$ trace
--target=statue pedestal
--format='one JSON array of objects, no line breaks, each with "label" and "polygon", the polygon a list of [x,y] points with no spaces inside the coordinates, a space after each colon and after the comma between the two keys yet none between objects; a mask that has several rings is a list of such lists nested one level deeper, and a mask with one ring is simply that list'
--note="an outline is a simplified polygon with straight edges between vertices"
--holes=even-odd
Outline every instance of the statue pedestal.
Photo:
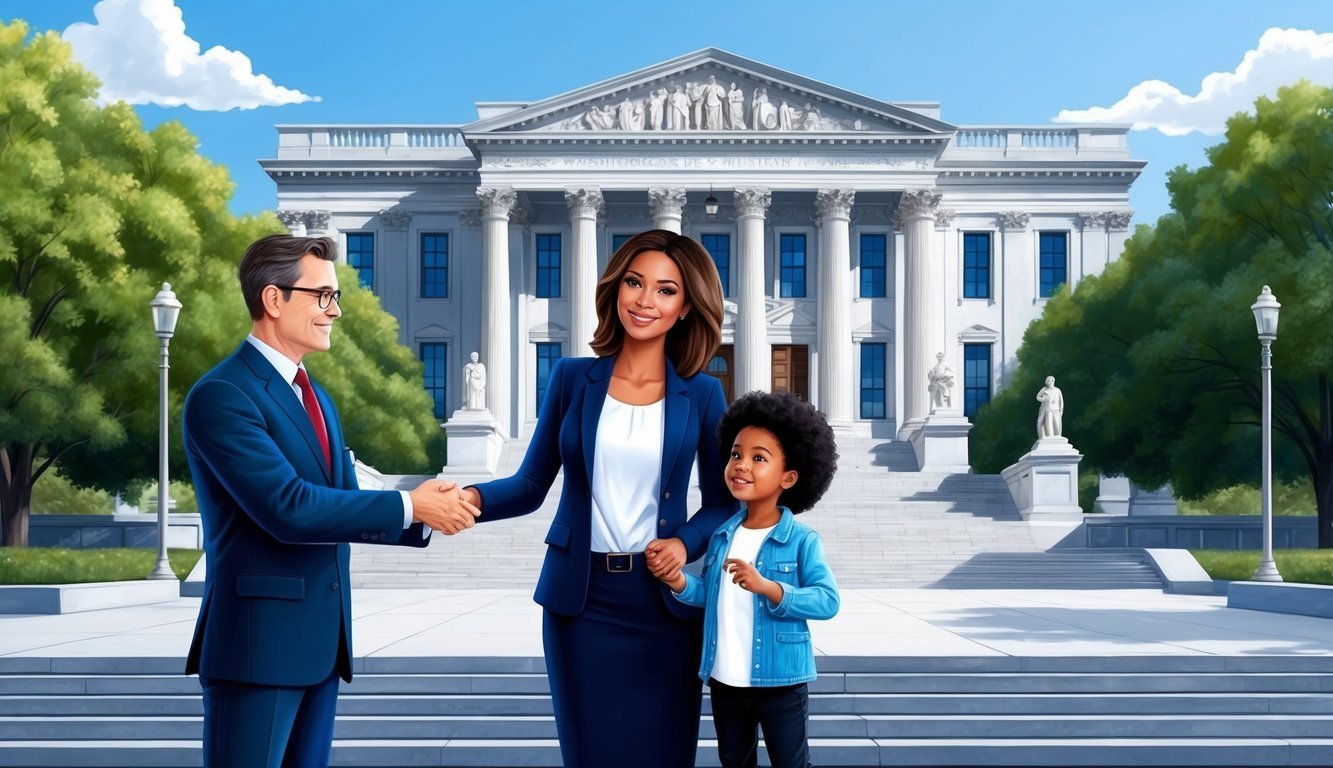
[{"label": "statue pedestal", "polygon": [[968,434],[972,426],[959,409],[933,409],[921,426],[912,431],[909,439],[914,450],[920,471],[955,473],[971,473],[968,448]]},{"label": "statue pedestal", "polygon": [[1128,505],[1128,514],[1132,516],[1167,516],[1178,515],[1178,508],[1171,484],[1169,483],[1153,491],[1133,485]]},{"label": "statue pedestal", "polygon": [[446,422],[448,461],[447,469],[450,476],[458,474],[479,474],[494,475],[504,441],[500,433],[499,424],[488,410],[475,410],[461,409],[455,411]]},{"label": "statue pedestal", "polygon": [[1022,518],[1033,522],[1082,521],[1082,512],[1078,504],[1078,464],[1083,456],[1063,437],[1040,438],[1030,451],[1001,473]]},{"label": "statue pedestal", "polygon": [[1094,509],[1099,513],[1110,516],[1124,516],[1129,514],[1132,485],[1128,478],[1124,476],[1102,476],[1099,481],[1099,493],[1096,499]]}]

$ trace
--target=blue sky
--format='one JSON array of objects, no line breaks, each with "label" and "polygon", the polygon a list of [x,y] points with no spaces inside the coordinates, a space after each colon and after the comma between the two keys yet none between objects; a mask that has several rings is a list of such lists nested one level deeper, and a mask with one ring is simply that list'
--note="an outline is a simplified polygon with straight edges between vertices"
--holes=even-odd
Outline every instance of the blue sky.
[{"label": "blue sky", "polygon": [[[728,0],[724,2],[473,2],[390,0],[375,3],[321,0],[107,0],[95,15],[93,0],[0,0],[0,20],[25,19],[33,30],[55,30],[75,42],[76,56],[116,88],[150,102],[137,106],[147,125],[178,119],[200,137],[202,153],[229,168],[238,188],[232,206],[239,213],[273,208],[276,190],[256,161],[276,155],[276,123],[461,123],[476,119],[474,101],[539,100],[711,45],[884,101],[939,100],[943,119],[954,124],[1046,124],[1063,111],[1097,109],[1106,120],[1156,126],[1130,133],[1131,155],[1150,163],[1130,194],[1137,221],[1151,221],[1168,209],[1164,173],[1175,165],[1205,163],[1203,149],[1223,139],[1191,129],[1217,130],[1221,117],[1254,101],[1250,93],[1302,76],[1333,86],[1333,1],[1123,0],[1116,2],[834,2]],[[167,46],[186,60],[210,57],[193,74],[165,76],[146,54],[162,43],[142,18],[153,18]],[[258,100],[278,104],[248,109],[220,107]],[[178,8],[184,29],[162,31]],[[183,97],[200,107],[159,105]],[[1265,36],[1271,28],[1306,31]],[[215,80],[236,79],[235,89]]]}]

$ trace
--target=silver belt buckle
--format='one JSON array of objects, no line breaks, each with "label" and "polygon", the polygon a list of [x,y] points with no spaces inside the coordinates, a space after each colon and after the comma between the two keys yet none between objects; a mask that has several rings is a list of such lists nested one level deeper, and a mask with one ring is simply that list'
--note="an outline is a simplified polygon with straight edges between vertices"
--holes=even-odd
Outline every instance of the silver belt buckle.
[{"label": "silver belt buckle", "polygon": [[627,573],[632,571],[633,567],[633,553],[606,553],[606,568],[607,572],[616,573]]}]

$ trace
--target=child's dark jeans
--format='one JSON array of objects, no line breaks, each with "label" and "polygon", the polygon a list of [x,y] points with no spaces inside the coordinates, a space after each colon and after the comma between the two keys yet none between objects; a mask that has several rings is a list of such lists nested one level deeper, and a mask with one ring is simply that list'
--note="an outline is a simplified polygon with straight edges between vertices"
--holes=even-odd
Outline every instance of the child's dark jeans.
[{"label": "child's dark jeans", "polygon": [[756,768],[758,759],[758,728],[762,727],[764,741],[772,768],[810,768],[807,734],[808,708],[808,689],[805,683],[786,686],[758,687],[735,687],[710,679],[709,684],[713,718],[717,734],[719,756],[723,768]]}]

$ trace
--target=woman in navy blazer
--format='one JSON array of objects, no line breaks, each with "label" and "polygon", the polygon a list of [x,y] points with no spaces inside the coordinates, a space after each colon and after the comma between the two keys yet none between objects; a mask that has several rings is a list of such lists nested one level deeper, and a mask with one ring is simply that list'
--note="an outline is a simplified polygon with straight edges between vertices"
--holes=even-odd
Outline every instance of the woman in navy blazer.
[{"label": "woman in navy blazer", "polygon": [[[696,612],[674,600],[650,571],[677,567],[702,555],[714,530],[738,509],[725,487],[715,428],[727,405],[718,380],[700,373],[715,352],[721,336],[722,288],[711,256],[696,241],[666,230],[653,230],[632,237],[612,257],[594,292],[599,324],[591,345],[598,357],[560,360],[554,369],[527,454],[515,476],[463,489],[463,498],[482,508],[482,520],[505,519],[538,509],[562,465],[565,485],[546,541],[548,548],[534,598],[544,608],[543,641],[564,766],[572,768],[693,767],[698,735],[701,686],[696,674],[702,636]],[[688,517],[686,494],[696,457],[703,506]]]}]

